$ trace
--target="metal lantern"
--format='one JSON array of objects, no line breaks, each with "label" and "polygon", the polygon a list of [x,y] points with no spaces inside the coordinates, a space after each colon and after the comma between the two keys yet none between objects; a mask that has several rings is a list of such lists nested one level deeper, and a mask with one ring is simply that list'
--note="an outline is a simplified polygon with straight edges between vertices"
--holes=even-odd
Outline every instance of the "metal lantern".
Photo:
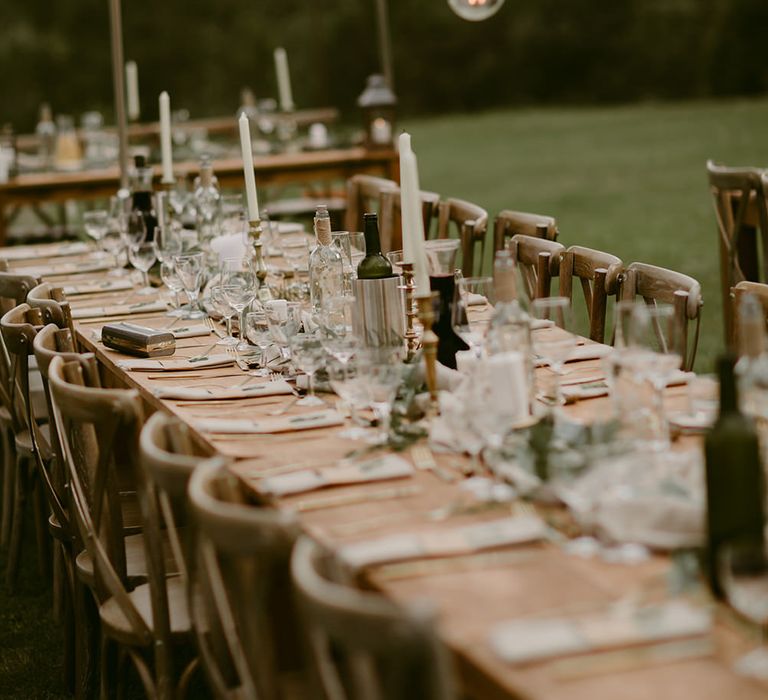
[{"label": "metal lantern", "polygon": [[366,87],[360,96],[357,102],[362,111],[365,131],[365,143],[368,148],[390,148],[393,142],[395,123],[397,99],[393,92],[382,75],[376,74],[368,77]]},{"label": "metal lantern", "polygon": [[460,18],[470,21],[482,21],[492,16],[500,9],[505,0],[447,0],[450,7]]}]

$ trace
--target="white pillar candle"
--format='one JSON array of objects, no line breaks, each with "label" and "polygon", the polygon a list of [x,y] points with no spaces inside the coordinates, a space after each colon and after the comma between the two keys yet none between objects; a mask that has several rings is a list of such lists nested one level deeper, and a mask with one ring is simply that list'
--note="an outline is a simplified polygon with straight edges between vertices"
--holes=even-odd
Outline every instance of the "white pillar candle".
[{"label": "white pillar candle", "polygon": [[274,58],[278,88],[280,107],[283,112],[292,112],[295,107],[293,100],[291,83],[287,57],[285,49],[281,47],[274,49]]},{"label": "white pillar candle", "polygon": [[242,113],[239,119],[239,126],[241,145],[246,192],[248,215],[249,221],[254,221],[259,219],[258,203],[255,179],[253,158],[249,120],[246,114]]},{"label": "white pillar candle", "polygon": [[125,64],[126,89],[127,97],[127,113],[130,120],[135,121],[139,119],[140,115],[140,107],[138,81],[138,73],[136,61],[130,61]]},{"label": "white pillar candle", "polygon": [[417,159],[411,147],[411,136],[404,132],[399,139],[401,187],[401,214],[404,258],[405,262],[412,262],[414,267],[415,298],[427,297],[431,293],[425,248],[425,239],[422,214]]},{"label": "white pillar candle", "polygon": [[160,129],[161,152],[162,158],[162,184],[173,184],[175,181],[173,174],[170,105],[170,100],[167,92],[163,91],[159,97]]}]

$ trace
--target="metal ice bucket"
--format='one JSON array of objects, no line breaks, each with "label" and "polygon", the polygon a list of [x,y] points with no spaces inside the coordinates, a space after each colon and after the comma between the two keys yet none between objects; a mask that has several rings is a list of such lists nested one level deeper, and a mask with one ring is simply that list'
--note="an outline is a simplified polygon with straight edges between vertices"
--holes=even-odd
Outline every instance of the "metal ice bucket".
[{"label": "metal ice bucket", "polygon": [[402,345],[405,329],[404,302],[400,276],[394,276],[381,279],[357,279],[352,283],[356,302],[353,317],[353,328],[356,336],[364,346],[376,348]]}]

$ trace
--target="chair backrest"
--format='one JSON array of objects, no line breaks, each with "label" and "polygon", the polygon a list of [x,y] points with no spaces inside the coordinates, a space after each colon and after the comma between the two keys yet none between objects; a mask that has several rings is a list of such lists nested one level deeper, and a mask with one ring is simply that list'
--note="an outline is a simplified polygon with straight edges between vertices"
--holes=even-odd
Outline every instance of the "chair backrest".
[{"label": "chair backrest", "polygon": [[395,181],[375,176],[364,174],[357,174],[347,179],[347,206],[344,221],[344,228],[348,231],[363,231],[363,214],[380,210],[380,193],[384,190],[399,187]]},{"label": "chair backrest", "polygon": [[525,291],[529,299],[541,298],[550,296],[551,279],[559,274],[559,270],[562,254],[565,250],[565,246],[554,241],[522,234],[517,234],[507,241],[507,246],[520,274]]},{"label": "chair backrest", "polygon": [[589,337],[598,342],[604,342],[608,297],[618,295],[623,264],[619,258],[610,254],[580,246],[570,246],[561,255],[559,287],[560,295],[573,299],[573,281],[574,277],[580,281],[589,317]]},{"label": "chair backrest", "polygon": [[[403,244],[402,237],[401,192],[399,187],[382,190],[380,197],[380,209],[379,226],[383,252],[388,252],[401,249]],[[420,195],[422,207],[422,214],[425,236],[428,237],[432,227],[432,222],[437,212],[440,196],[435,192],[421,191]]]},{"label": "chair backrest", "polygon": [[[674,306],[676,317],[683,331],[683,346],[686,350],[683,360],[683,369],[690,371],[694,365],[700,331],[702,300],[701,285],[694,278],[675,271],[639,262],[633,262],[624,270],[621,292],[622,300],[633,300],[639,295],[649,304],[664,303]],[[692,343],[688,342],[688,328],[690,323],[694,323],[694,335]]]},{"label": "chair backrest", "polygon": [[454,697],[452,680],[446,651],[436,636],[433,608],[422,606],[399,607],[380,596],[337,583],[327,575],[331,568],[328,555],[312,540],[303,536],[297,543],[291,560],[291,572],[315,666],[325,696],[330,700],[444,700]]},{"label": "chair backrest", "polygon": [[[482,268],[485,250],[485,244],[488,225],[488,215],[486,211],[477,205],[460,199],[450,198],[438,202],[437,238],[449,238],[451,227],[456,228],[461,243],[462,257],[462,269],[466,277],[473,276],[479,273]],[[476,248],[479,243],[480,254],[476,257]],[[476,270],[475,260],[479,263]]]},{"label": "chair backrest", "polygon": [[54,323],[61,328],[69,328],[71,332],[76,349],[80,349],[73,319],[71,307],[62,288],[48,283],[41,283],[31,290],[27,297],[27,302],[34,308],[40,309],[44,323]]},{"label": "chair backrest", "polygon": [[500,250],[505,247],[507,240],[517,235],[524,235],[556,241],[559,234],[555,218],[549,216],[503,209],[494,219],[494,251]]},{"label": "chair backrest", "polygon": [[[155,643],[156,654],[170,647],[170,623],[161,539],[157,525],[147,518],[142,518],[152,616],[151,624],[144,619],[128,595],[124,534],[120,493],[121,476],[128,471],[139,491],[141,505],[144,497],[142,473],[138,466],[138,443],[142,414],[142,402],[136,390],[100,388],[94,371],[95,357],[83,354],[77,361],[67,362],[61,357],[54,357],[47,369],[53,404],[53,415],[67,470],[72,515],[83,543],[94,563],[96,597],[101,602],[112,599],[119,608],[136,637],[146,644]],[[142,506],[142,517],[147,514]]]},{"label": "chair backrest", "polygon": [[0,272],[0,312],[4,313],[14,307],[26,301],[28,293],[38,284],[38,280],[34,277],[29,275],[20,275],[9,272]]},{"label": "chair backrest", "polygon": [[[197,561],[192,570],[195,595],[191,604],[193,621],[202,647],[201,655],[216,696],[249,697],[271,700],[278,697],[280,678],[284,673],[299,672],[304,668],[291,596],[289,567],[290,553],[299,531],[295,518],[290,514],[245,503],[239,482],[228,469],[209,463],[199,465],[190,479],[188,493],[198,539]],[[216,629],[224,638],[216,641]]]},{"label": "chair backrest", "polygon": [[[713,199],[718,231],[720,259],[721,293],[723,305],[725,339],[728,343],[733,334],[733,317],[731,313],[730,289],[743,280],[768,282],[768,210],[761,177],[762,173],[758,168],[736,168],[719,165],[710,160],[707,165],[710,190]],[[760,246],[758,242],[757,228],[760,232]],[[762,270],[759,263],[762,256]]]}]

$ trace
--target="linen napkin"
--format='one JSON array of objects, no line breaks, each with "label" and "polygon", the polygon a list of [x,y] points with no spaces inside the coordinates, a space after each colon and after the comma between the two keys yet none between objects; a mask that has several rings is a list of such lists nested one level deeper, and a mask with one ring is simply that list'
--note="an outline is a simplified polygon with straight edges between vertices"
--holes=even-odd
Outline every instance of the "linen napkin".
[{"label": "linen napkin", "polygon": [[221,354],[213,354],[194,362],[190,362],[189,358],[177,359],[137,359],[121,360],[117,362],[117,366],[123,369],[133,371],[184,371],[226,366],[233,364],[235,360],[231,355],[223,353]]},{"label": "linen napkin", "polygon": [[467,293],[467,301],[469,306],[481,306],[487,304],[488,302],[487,298],[483,295],[471,292]]},{"label": "linen napkin", "polygon": [[391,562],[440,556],[450,556],[467,554],[497,547],[534,542],[543,538],[546,533],[546,526],[540,518],[530,515],[520,515],[436,531],[404,533],[345,545],[339,551],[342,560],[353,569]]},{"label": "linen napkin", "polygon": [[75,285],[64,286],[63,291],[68,296],[74,296],[82,294],[90,294],[133,289],[133,283],[128,279],[116,279],[110,280],[86,283]]},{"label": "linen napkin", "polygon": [[[566,362],[583,361],[597,359],[601,359],[607,356],[613,352],[613,348],[609,346],[597,343],[589,343],[573,348]],[[541,367],[549,364],[545,358],[537,357],[534,362],[536,367]]]},{"label": "linen napkin", "polygon": [[195,387],[161,387],[153,390],[154,395],[160,398],[167,399],[188,400],[192,401],[197,400],[224,400],[289,394],[293,393],[291,386],[284,380],[279,380],[256,383],[240,387],[217,388]]},{"label": "linen napkin", "polygon": [[195,325],[183,326],[168,329],[177,339],[208,336],[212,331],[209,326],[202,324],[193,324]]},{"label": "linen napkin", "polygon": [[45,266],[39,266],[13,269],[15,274],[39,277],[80,274],[103,271],[111,269],[114,263],[110,260],[105,260],[77,263],[68,263],[60,264],[50,263]]},{"label": "linen napkin", "polygon": [[522,664],[581,653],[650,643],[678,638],[700,636],[708,633],[712,625],[712,615],[708,610],[694,606],[684,601],[672,601],[661,604],[641,607],[622,605],[614,605],[605,610],[568,618],[552,617],[510,621],[499,624],[491,631],[490,642],[496,654],[508,663]]},{"label": "linen napkin", "polygon": [[258,482],[258,489],[266,494],[280,496],[303,493],[327,487],[388,480],[410,476],[415,471],[410,463],[395,455],[385,455],[363,461],[322,471],[310,469],[264,478]]},{"label": "linen napkin", "polygon": [[333,410],[315,412],[269,419],[255,420],[207,419],[196,421],[195,425],[200,431],[221,434],[263,434],[288,432],[342,425],[344,420],[341,414]]},{"label": "linen napkin", "polygon": [[3,249],[0,254],[0,258],[10,261],[25,260],[34,259],[42,257],[63,257],[88,253],[91,250],[89,244],[82,242],[73,242],[61,244],[57,246],[20,246]]},{"label": "linen napkin", "polygon": [[164,301],[148,301],[131,304],[121,304],[93,307],[83,307],[72,309],[72,317],[75,319],[97,318],[105,316],[112,316],[129,315],[165,311],[167,307]]}]

